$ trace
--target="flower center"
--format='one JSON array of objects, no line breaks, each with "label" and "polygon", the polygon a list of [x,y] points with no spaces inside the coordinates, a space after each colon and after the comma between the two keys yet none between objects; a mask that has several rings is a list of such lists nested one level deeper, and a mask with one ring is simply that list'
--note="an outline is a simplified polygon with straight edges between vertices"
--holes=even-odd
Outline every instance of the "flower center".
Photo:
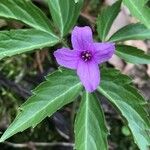
[{"label": "flower center", "polygon": [[82,53],[81,51],[81,56],[82,60],[86,62],[91,60],[92,56],[91,52],[89,51],[83,51]]}]

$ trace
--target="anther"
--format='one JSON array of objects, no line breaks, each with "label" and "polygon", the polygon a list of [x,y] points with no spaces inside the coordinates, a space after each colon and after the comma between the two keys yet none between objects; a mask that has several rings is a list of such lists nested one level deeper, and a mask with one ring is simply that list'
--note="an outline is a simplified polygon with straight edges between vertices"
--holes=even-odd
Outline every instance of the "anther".
[{"label": "anther", "polygon": [[81,54],[81,56],[82,60],[86,62],[91,60],[92,56],[91,52],[89,51],[83,51]]}]

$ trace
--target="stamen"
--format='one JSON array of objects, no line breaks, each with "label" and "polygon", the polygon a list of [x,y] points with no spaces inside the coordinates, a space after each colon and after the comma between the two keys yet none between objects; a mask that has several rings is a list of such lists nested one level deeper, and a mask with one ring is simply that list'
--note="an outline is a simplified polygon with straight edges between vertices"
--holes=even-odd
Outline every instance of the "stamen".
[{"label": "stamen", "polygon": [[92,56],[91,52],[89,51],[83,51],[82,53],[81,51],[81,56],[82,60],[86,62],[91,60]]}]

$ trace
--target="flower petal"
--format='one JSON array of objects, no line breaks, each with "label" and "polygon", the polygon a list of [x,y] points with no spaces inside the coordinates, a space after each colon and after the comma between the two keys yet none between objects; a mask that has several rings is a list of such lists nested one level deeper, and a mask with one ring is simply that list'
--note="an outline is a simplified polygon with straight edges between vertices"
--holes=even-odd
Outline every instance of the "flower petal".
[{"label": "flower petal", "polygon": [[112,43],[106,42],[108,43],[94,43],[95,51],[94,56],[94,60],[98,63],[102,63],[106,61],[111,58],[115,51],[115,45]]},{"label": "flower petal", "polygon": [[92,43],[93,43],[92,32],[90,27],[86,26],[84,27],[76,27],[73,29],[71,38],[73,49],[80,50],[87,50],[87,44]]},{"label": "flower petal", "polygon": [[54,52],[54,55],[59,65],[72,69],[76,69],[77,67],[78,61],[80,57],[79,56],[78,51],[71,50],[68,48],[61,48]]},{"label": "flower petal", "polygon": [[81,81],[85,88],[88,92],[92,92],[97,89],[98,86],[100,82],[100,73],[99,69],[98,64],[97,64],[94,62],[85,62],[80,60],[78,64],[77,71],[77,73]]}]

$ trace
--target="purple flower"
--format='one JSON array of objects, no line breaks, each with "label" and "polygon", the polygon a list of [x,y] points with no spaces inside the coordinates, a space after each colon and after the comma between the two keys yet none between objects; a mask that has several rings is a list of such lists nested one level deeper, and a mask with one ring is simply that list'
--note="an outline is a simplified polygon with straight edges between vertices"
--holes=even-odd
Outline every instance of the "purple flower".
[{"label": "purple flower", "polygon": [[93,41],[91,28],[87,26],[84,27],[75,27],[72,32],[72,36],[71,38],[73,49],[73,50],[68,49],[70,48],[62,48],[55,51],[54,56],[55,56],[58,63],[59,64],[62,66],[72,69],[76,69],[77,70],[77,74],[79,77],[86,90],[89,92],[93,92],[97,88],[100,83],[100,72],[98,64],[100,64],[106,61],[111,58],[114,53],[115,47],[113,43],[97,43]]}]

